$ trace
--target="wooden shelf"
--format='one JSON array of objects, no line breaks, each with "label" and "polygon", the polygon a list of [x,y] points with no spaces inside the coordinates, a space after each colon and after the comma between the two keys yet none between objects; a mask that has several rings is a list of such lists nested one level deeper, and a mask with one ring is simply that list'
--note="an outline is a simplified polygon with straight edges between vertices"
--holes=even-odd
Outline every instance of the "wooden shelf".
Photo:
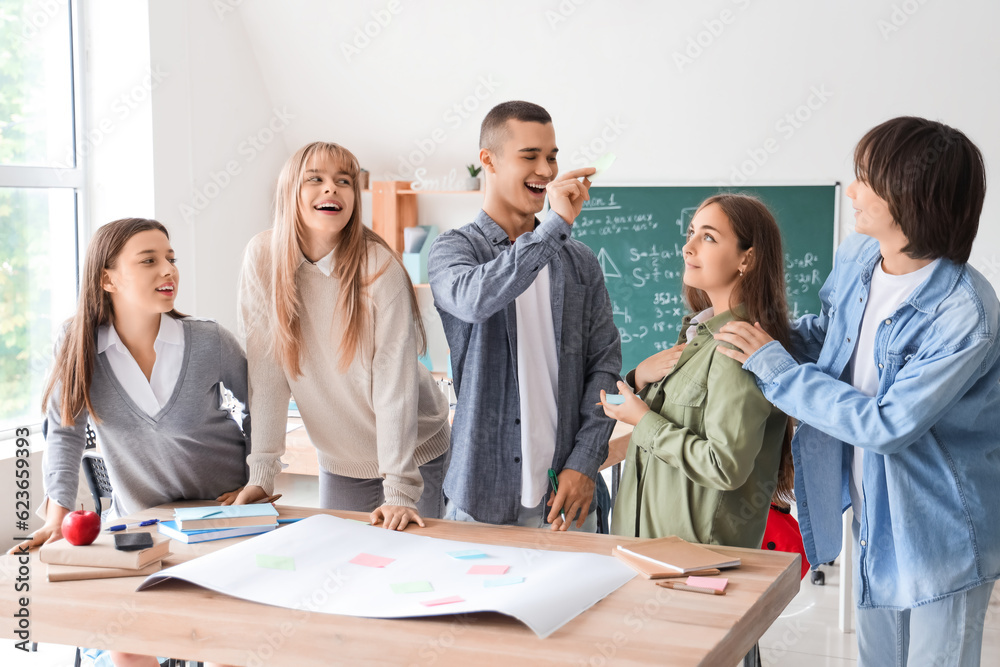
[{"label": "wooden shelf", "polygon": [[372,199],[372,227],[375,232],[382,236],[390,247],[397,252],[403,252],[403,228],[415,226],[417,221],[417,205],[415,193],[410,188],[410,181],[376,181],[371,183]]}]

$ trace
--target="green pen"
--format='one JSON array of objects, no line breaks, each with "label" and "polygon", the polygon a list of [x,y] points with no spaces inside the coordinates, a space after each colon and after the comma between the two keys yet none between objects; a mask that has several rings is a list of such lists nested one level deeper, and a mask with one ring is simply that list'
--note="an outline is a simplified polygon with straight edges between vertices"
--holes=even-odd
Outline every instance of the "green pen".
[{"label": "green pen", "polygon": [[[553,494],[558,494],[558,482],[556,472],[551,467],[548,471],[548,475]],[[564,510],[560,507],[560,514],[564,522],[566,521],[565,516]]]}]

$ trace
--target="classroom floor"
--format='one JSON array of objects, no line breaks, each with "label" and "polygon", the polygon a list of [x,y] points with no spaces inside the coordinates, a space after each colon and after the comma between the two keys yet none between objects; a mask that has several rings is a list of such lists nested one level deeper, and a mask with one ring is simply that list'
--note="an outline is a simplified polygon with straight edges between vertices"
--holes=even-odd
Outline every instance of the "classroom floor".
[{"label": "classroom floor", "polygon": [[[824,567],[826,574],[826,586],[815,586],[804,580],[798,594],[760,640],[762,663],[765,667],[848,667],[856,664],[857,651],[855,634],[842,634],[838,627],[838,602],[839,582],[838,567]],[[15,649],[13,640],[0,639],[0,664],[22,667],[69,667],[73,666],[74,648],[51,644],[40,644],[37,653],[26,654]],[[283,494],[279,504],[313,507],[317,504],[318,492],[316,478],[294,475],[283,475],[278,477],[275,492]],[[1000,585],[994,591],[986,620],[981,665],[1000,665]]]}]

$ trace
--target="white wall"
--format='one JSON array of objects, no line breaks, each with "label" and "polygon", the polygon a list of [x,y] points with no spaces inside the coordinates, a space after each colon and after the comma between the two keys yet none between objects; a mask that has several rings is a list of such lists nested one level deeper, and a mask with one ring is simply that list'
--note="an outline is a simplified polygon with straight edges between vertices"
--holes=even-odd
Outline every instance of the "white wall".
[{"label": "white wall", "polygon": [[163,85],[170,83],[170,78],[151,69],[149,59],[148,11],[145,3],[122,0],[105,0],[99,3],[87,3],[85,7],[83,44],[85,49],[84,121],[83,138],[78,150],[83,154],[88,175],[87,220],[90,233],[100,225],[123,217],[149,217],[154,216],[152,146],[152,95]]},{"label": "white wall", "polygon": [[[520,98],[542,103],[554,117],[564,168],[587,165],[591,155],[612,149],[619,157],[608,177],[613,183],[738,183],[745,174],[756,184],[850,181],[852,147],[866,130],[887,118],[908,113],[938,119],[964,130],[982,149],[990,166],[1000,159],[1000,88],[996,84],[1000,53],[994,33],[1000,18],[1000,4],[986,1],[852,0],[836,3],[718,1],[697,3],[578,0],[491,3],[222,0],[148,0],[150,63],[170,75],[151,95],[155,214],[172,228],[183,269],[180,308],[234,325],[236,277],[242,248],[253,233],[267,226],[274,180],[283,161],[298,146],[316,139],[336,140],[352,149],[374,176],[411,175],[413,166],[425,167],[427,178],[442,178],[476,159],[479,122],[493,103]],[[990,169],[990,192],[973,261],[1000,285],[1000,263],[994,250],[1000,240],[996,173]],[[467,196],[421,200],[421,222],[451,227],[472,219],[479,202]],[[293,116],[269,138],[275,108]],[[252,134],[271,141],[258,151],[245,142]],[[236,165],[239,175],[222,177],[228,162]],[[181,205],[205,207],[185,217]],[[214,190],[213,175],[229,184]],[[845,209],[841,224],[849,229],[851,218]],[[798,111],[801,122],[785,119]]]}]

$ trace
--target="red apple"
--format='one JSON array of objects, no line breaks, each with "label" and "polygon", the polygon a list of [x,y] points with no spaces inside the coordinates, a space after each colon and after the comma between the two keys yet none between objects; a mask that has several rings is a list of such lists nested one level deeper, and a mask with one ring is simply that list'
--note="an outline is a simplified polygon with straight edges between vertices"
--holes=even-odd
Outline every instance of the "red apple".
[{"label": "red apple", "polygon": [[71,512],[64,517],[61,526],[63,537],[70,543],[77,546],[88,545],[94,542],[100,533],[101,526],[100,516],[93,511],[84,511],[81,505],[81,509]]}]

